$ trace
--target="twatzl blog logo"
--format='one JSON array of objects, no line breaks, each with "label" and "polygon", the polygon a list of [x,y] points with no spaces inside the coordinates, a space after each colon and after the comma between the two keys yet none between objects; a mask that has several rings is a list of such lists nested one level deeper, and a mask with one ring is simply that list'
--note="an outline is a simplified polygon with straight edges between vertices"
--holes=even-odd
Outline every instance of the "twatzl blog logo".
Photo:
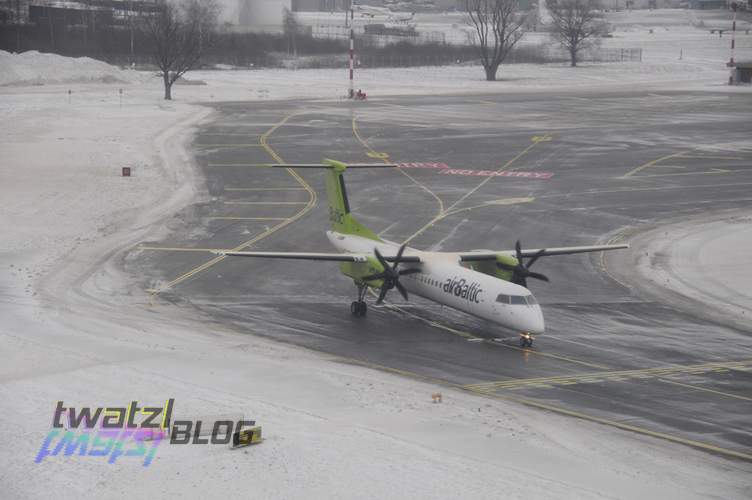
[{"label": "twatzl blog logo", "polygon": [[479,303],[478,299],[481,292],[483,291],[478,283],[474,282],[468,284],[464,278],[457,280],[456,276],[455,278],[448,278],[444,284],[443,289],[444,292],[466,300],[470,302]]},{"label": "twatzl blog logo", "polygon": [[255,425],[255,421],[218,420],[213,424],[210,437],[202,437],[202,420],[171,420],[175,399],[168,399],[164,406],[148,406],[140,407],[138,401],[132,401],[127,407],[65,407],[63,401],[58,401],[53,414],[52,427],[44,439],[34,461],[39,464],[48,457],[72,455],[107,458],[108,464],[113,464],[121,457],[143,457],[143,467],[148,467],[152,462],[160,443],[169,437],[169,444],[229,444],[241,429]]}]

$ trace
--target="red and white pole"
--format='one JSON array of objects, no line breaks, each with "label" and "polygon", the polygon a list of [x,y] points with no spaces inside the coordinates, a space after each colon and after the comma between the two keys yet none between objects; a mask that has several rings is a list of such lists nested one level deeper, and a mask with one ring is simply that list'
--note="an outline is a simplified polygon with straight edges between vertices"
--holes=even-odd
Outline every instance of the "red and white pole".
[{"label": "red and white pole", "polygon": [[729,68],[731,68],[731,73],[729,76],[729,85],[733,85],[734,61],[735,42],[736,22],[737,12],[738,6],[736,2],[732,2],[731,7],[733,11],[732,31],[731,44],[730,60],[728,64]]},{"label": "red and white pole", "polygon": [[349,49],[349,86],[348,97],[352,99],[354,96],[354,8],[351,2],[351,6],[350,13],[351,15]]}]

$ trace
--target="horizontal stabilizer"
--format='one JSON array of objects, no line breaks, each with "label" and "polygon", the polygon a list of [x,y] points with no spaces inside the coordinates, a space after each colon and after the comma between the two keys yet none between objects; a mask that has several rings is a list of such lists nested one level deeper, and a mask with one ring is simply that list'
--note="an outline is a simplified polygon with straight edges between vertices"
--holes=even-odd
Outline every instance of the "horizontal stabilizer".
[{"label": "horizontal stabilizer", "polygon": [[[265,252],[243,251],[223,251],[217,250],[212,253],[225,256],[267,258],[279,259],[310,260],[345,262],[366,262],[371,254],[324,253],[298,252]],[[417,256],[404,256],[399,260],[402,262],[408,262],[419,263],[421,259]],[[395,256],[384,256],[385,260],[394,262]]]}]

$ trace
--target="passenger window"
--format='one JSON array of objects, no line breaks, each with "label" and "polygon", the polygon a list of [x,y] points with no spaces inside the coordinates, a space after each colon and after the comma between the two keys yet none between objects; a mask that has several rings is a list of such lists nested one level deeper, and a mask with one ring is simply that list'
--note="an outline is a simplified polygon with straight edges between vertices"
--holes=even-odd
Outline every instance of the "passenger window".
[{"label": "passenger window", "polygon": [[511,296],[511,304],[514,305],[525,305],[528,303],[525,301],[525,297],[521,296]]},{"label": "passenger window", "polygon": [[499,294],[496,299],[496,302],[505,304],[509,304],[510,302],[510,297],[507,295],[503,294]]}]

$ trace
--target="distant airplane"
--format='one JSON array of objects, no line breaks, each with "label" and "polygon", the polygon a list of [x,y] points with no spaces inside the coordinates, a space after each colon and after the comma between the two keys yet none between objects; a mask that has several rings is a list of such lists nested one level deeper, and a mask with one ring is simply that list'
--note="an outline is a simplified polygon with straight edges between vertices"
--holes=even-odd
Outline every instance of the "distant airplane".
[{"label": "distant airplane", "polygon": [[413,19],[414,15],[413,13],[396,12],[391,11],[389,8],[355,4],[353,7],[354,12],[358,12],[364,17],[376,18],[378,16],[382,16],[387,17],[387,21],[398,22],[405,22]]},{"label": "distant airplane", "polygon": [[519,332],[521,347],[532,347],[534,335],[544,334],[544,319],[539,304],[527,287],[527,278],[549,281],[545,275],[531,271],[530,267],[541,257],[629,248],[627,244],[535,249],[523,249],[518,241],[514,250],[473,250],[465,252],[439,252],[423,251],[383,239],[355,219],[350,210],[343,174],[347,168],[390,168],[398,165],[378,164],[347,164],[332,160],[324,160],[323,164],[268,165],[272,167],[295,168],[328,168],[326,183],[331,230],[326,233],[329,240],[340,253],[318,253],[239,251],[214,251],[227,256],[340,262],[340,271],[352,279],[357,289],[357,299],[351,303],[351,314],[365,317],[367,310],[365,299],[369,287],[380,291],[376,304],[381,304],[389,291],[396,288],[406,301],[409,292]]}]

